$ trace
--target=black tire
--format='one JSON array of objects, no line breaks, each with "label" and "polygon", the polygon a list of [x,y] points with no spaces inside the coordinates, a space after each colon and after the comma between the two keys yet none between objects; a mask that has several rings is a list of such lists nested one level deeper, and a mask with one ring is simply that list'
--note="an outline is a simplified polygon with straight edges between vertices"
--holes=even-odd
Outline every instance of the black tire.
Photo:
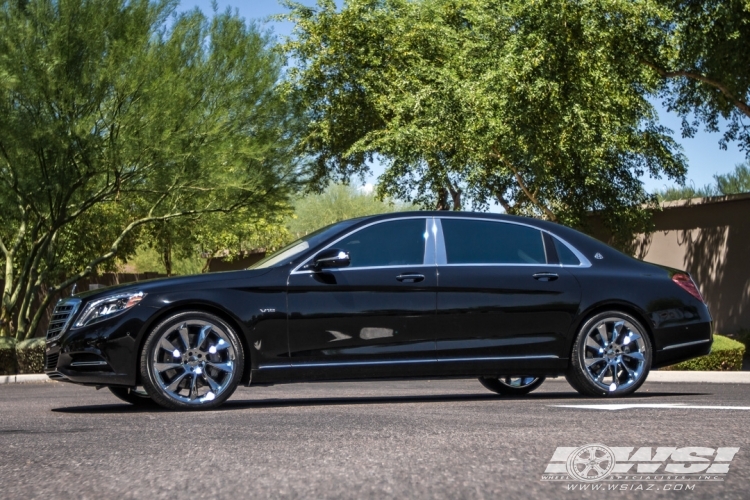
[{"label": "black tire", "polygon": [[[513,377],[480,377],[479,380],[482,385],[489,390],[502,395],[515,396],[519,396],[527,394],[538,388],[545,381],[545,377],[529,377],[515,376]],[[519,381],[511,380],[516,378],[520,379]]]},{"label": "black tire", "polygon": [[[645,382],[651,366],[652,358],[652,344],[647,331],[640,321],[626,313],[612,310],[596,314],[583,323],[577,334],[572,348],[569,367],[566,373],[566,379],[571,386],[582,395],[601,397],[620,397],[632,394]],[[596,371],[603,367],[598,373],[604,376],[601,381],[597,381]],[[623,323],[618,334],[614,325],[619,323]],[[600,325],[604,325],[604,339],[599,331]],[[633,338],[626,343],[622,340],[626,337]],[[642,359],[631,358],[639,353]],[[612,381],[607,388],[607,380]]]},{"label": "black tire", "polygon": [[[239,384],[244,368],[244,353],[241,341],[233,328],[220,318],[210,313],[194,311],[175,314],[156,326],[147,337],[142,350],[140,369],[144,387],[156,403],[166,408],[176,410],[208,410],[221,406],[233,393]],[[174,355],[165,347],[164,340],[175,349]],[[183,332],[187,339],[187,347],[183,339]],[[164,368],[173,365],[174,369]],[[202,333],[206,327],[208,333]]]},{"label": "black tire", "polygon": [[149,408],[153,408],[158,406],[144,390],[138,390],[137,388],[121,387],[108,387],[111,393],[118,398],[123,401],[138,407]]}]

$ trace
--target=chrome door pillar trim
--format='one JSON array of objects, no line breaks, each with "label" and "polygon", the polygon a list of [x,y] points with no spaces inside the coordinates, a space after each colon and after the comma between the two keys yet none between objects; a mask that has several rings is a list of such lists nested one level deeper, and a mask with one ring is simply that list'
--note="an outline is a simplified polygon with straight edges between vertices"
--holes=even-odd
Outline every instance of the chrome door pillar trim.
[{"label": "chrome door pillar trim", "polygon": [[436,217],[434,219],[434,225],[436,236],[436,259],[437,265],[442,266],[447,265],[447,254],[443,230],[442,225],[440,218]]},{"label": "chrome door pillar trim", "polygon": [[437,231],[434,217],[426,217],[425,242],[425,250],[424,254],[423,265],[428,266],[434,266],[438,264],[436,253],[437,243]]}]

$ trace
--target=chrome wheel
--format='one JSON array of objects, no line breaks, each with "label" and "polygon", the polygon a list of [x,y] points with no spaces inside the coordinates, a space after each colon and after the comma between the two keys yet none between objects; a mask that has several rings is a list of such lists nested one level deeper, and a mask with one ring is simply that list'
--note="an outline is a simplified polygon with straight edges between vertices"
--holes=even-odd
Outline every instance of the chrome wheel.
[{"label": "chrome wheel", "polygon": [[607,316],[596,321],[585,330],[585,341],[580,343],[579,356],[585,368],[585,374],[589,380],[599,388],[610,393],[625,392],[642,380],[646,371],[646,359],[648,344],[643,331],[634,321],[630,321],[624,317],[612,316]]},{"label": "chrome wheel", "polygon": [[237,353],[233,343],[224,327],[212,322],[196,319],[187,319],[166,329],[161,335],[152,351],[149,370],[162,393],[171,399],[187,405],[201,405],[216,399],[232,386],[235,379]]},{"label": "chrome wheel", "polygon": [[505,377],[500,377],[497,379],[500,383],[512,388],[522,388],[530,386],[534,384],[540,377],[516,376],[507,376]]},{"label": "chrome wheel", "polygon": [[486,388],[501,395],[518,396],[528,394],[540,386],[544,381],[545,377],[517,376],[504,376],[480,377],[478,381]]}]

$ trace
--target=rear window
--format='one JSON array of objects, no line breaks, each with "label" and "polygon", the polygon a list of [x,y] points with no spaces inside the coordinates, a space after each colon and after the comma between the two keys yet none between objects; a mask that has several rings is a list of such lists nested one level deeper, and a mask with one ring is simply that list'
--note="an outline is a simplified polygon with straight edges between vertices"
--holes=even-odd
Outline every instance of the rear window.
[{"label": "rear window", "polygon": [[546,259],[541,231],[531,227],[508,223],[476,220],[442,218],[441,222],[443,229],[448,264],[546,264]]}]

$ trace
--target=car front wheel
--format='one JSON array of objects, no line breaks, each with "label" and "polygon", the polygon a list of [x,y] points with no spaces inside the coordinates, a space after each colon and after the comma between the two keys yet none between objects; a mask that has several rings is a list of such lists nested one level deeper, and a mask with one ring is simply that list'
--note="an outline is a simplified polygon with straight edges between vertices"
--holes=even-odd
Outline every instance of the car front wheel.
[{"label": "car front wheel", "polygon": [[571,362],[566,378],[572,387],[582,394],[589,396],[612,397],[624,396],[635,392],[645,381],[651,366],[652,356],[652,344],[645,329],[638,320],[628,314],[616,311],[608,311],[596,315],[587,320],[579,330],[572,349]]},{"label": "car front wheel", "polygon": [[243,372],[244,356],[241,342],[236,332],[225,322],[212,314],[201,312],[183,312],[168,318],[153,329],[146,340],[141,355],[141,375],[145,389],[155,402],[166,408],[184,410],[212,409],[220,405],[230,397],[237,387]]}]

